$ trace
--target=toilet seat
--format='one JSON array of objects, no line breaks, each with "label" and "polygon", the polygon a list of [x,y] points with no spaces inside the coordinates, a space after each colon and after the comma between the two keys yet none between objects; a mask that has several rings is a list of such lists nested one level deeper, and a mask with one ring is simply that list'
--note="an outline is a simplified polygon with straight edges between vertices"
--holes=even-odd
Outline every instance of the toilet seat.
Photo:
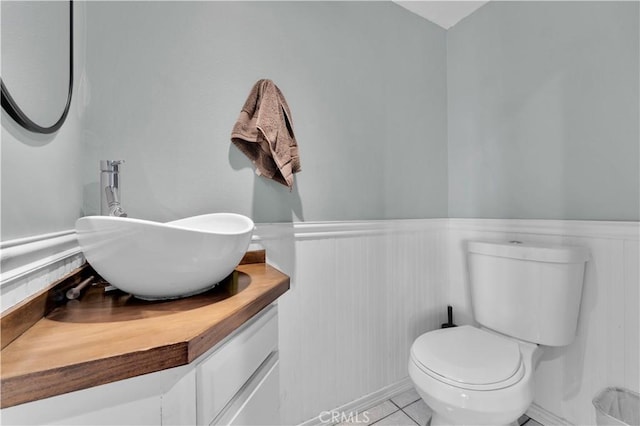
[{"label": "toilet seat", "polygon": [[474,390],[494,390],[508,387],[520,381],[526,373],[519,344],[515,341],[476,327],[468,326],[461,327],[436,330],[425,334],[416,339],[411,349],[411,360],[421,371],[437,380],[459,388]]}]

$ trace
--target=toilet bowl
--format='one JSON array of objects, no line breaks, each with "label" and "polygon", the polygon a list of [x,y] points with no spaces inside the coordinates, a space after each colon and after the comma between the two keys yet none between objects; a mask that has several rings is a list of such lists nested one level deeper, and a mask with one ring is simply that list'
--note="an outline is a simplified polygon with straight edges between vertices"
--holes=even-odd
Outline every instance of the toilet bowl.
[{"label": "toilet bowl", "polygon": [[532,375],[541,350],[537,345],[505,337],[493,332],[469,326],[432,331],[419,337],[412,346],[409,364],[409,374],[420,396],[434,412],[430,426],[457,425],[512,425],[526,411],[533,399],[533,384]]},{"label": "toilet bowl", "polygon": [[538,345],[563,346],[570,344],[575,337],[584,275],[585,263],[588,259],[588,250],[582,247],[540,245],[512,242],[469,242],[467,246],[469,273],[469,284],[474,318],[481,327],[468,325],[431,331],[417,338],[411,348],[408,370],[417,392],[433,412],[431,426],[468,425],[515,425],[518,418],[526,412],[534,397],[533,374],[542,351]]}]

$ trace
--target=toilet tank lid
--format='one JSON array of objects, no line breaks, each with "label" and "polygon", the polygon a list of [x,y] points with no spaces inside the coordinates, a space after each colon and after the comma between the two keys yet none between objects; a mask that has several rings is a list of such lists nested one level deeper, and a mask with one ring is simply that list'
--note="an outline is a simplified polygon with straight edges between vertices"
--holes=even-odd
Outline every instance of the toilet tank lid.
[{"label": "toilet tank lid", "polygon": [[535,261],[557,263],[581,263],[586,262],[589,258],[589,251],[587,247],[571,246],[549,245],[526,243],[519,241],[500,241],[496,242],[480,241],[469,241],[467,247],[467,252],[492,256]]}]

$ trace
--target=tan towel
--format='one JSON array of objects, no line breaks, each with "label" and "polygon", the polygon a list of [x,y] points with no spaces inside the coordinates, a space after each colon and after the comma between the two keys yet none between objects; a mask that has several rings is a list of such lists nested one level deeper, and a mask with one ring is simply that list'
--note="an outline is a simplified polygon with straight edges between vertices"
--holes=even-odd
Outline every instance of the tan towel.
[{"label": "tan towel", "polygon": [[232,130],[231,141],[256,165],[256,174],[272,179],[292,189],[293,185],[293,174],[301,170],[297,144],[294,134],[290,111],[282,92],[271,80],[261,79],[253,87]]}]

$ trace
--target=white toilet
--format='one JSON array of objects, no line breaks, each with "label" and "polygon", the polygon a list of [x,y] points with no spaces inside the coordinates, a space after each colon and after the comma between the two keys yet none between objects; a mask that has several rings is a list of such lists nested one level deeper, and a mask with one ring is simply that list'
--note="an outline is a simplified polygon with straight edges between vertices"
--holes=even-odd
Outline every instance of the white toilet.
[{"label": "white toilet", "polygon": [[537,345],[564,346],[572,342],[576,331],[585,267],[589,255],[587,248],[577,247],[533,245],[514,242],[469,242],[467,247],[471,296],[475,319],[481,327],[465,326],[435,330],[418,337],[410,349],[409,374],[420,396],[434,410],[430,426],[453,425],[512,425],[526,411],[533,399],[533,373],[543,349]]}]

